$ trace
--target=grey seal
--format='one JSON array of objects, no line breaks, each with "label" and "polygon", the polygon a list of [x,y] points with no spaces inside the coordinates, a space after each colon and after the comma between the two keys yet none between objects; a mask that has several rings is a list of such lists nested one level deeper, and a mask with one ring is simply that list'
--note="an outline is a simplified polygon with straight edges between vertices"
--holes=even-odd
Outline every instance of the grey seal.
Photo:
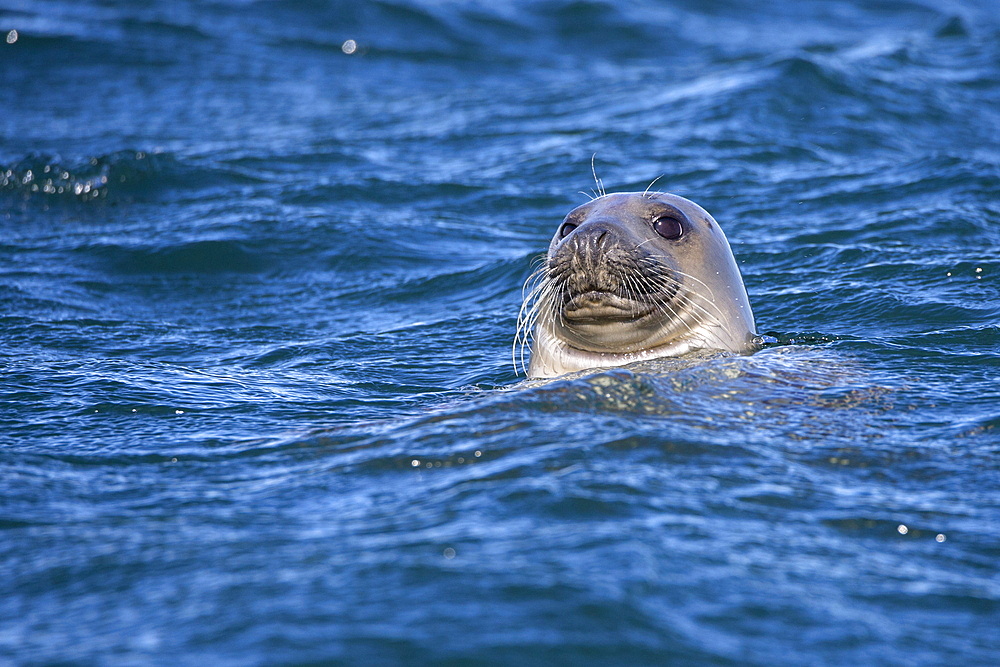
[{"label": "grey seal", "polygon": [[529,378],[546,378],[580,370],[619,366],[637,361],[676,356],[700,350],[745,353],[757,348],[754,320],[745,286],[725,234],[710,214],[694,202],[671,193],[606,193],[572,210],[559,225],[542,264],[526,282],[515,347],[523,349],[530,342]]}]

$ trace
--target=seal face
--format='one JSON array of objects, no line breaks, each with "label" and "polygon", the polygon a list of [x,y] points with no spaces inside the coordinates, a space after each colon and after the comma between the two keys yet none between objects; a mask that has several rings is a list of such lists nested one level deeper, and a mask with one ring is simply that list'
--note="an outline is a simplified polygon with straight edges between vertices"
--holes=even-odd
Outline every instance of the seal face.
[{"label": "seal face", "polygon": [[678,355],[697,350],[749,351],[754,348],[755,325],[744,285],[727,239],[716,221],[700,206],[682,197],[661,193],[615,193],[599,197],[571,211],[556,231],[543,264],[528,280],[518,324],[518,341],[525,343],[531,338],[531,360],[527,375],[532,378],[542,378],[590,368],[618,366],[640,360]]}]

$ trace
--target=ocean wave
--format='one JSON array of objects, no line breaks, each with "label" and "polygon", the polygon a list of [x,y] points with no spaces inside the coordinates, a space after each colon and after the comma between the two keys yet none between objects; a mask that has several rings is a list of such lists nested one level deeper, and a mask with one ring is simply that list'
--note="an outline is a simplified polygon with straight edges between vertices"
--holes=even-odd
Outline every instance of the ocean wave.
[{"label": "ocean wave", "polygon": [[122,150],[87,158],[65,159],[55,155],[33,154],[0,165],[0,195],[27,202],[60,203],[79,203],[118,202],[164,198],[177,191],[205,189],[222,186],[243,184],[260,180],[246,172],[215,165],[198,164],[180,159],[169,152],[137,150]]},{"label": "ocean wave", "polygon": [[160,243],[151,246],[107,244],[85,246],[77,251],[108,265],[113,272],[119,274],[137,274],[150,275],[163,273],[196,274],[254,273],[264,270],[270,263],[267,258],[242,242],[234,240],[199,240],[172,245]]}]

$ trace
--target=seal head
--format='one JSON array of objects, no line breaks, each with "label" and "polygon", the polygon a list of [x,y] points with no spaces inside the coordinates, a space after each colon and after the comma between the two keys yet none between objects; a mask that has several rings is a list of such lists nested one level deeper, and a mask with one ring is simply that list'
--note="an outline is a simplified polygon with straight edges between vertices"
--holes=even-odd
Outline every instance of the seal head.
[{"label": "seal head", "polygon": [[619,193],[603,195],[569,212],[555,233],[543,265],[529,278],[519,320],[519,342],[531,338],[531,360],[527,375],[532,378],[542,378],[590,368],[618,366],[636,361],[678,355],[697,350],[749,351],[754,348],[755,325],[744,285],[727,239],[716,221],[700,206],[682,197],[661,193]]}]

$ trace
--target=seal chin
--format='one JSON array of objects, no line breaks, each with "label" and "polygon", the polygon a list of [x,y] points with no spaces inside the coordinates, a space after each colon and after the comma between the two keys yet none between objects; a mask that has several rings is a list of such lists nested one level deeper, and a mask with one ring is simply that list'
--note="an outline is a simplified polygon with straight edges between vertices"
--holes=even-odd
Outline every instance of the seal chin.
[{"label": "seal chin", "polygon": [[618,294],[596,291],[588,291],[571,297],[561,310],[560,317],[549,321],[552,333],[574,349],[600,354],[630,352],[655,346],[657,342],[674,336],[675,318],[663,317],[663,313],[653,303],[627,298]]},{"label": "seal chin", "polygon": [[603,322],[614,322],[619,323],[639,320],[651,314],[654,310],[652,306],[619,296],[608,292],[593,290],[572,297],[563,308],[562,313],[565,320],[569,322],[583,324],[599,324]]}]

